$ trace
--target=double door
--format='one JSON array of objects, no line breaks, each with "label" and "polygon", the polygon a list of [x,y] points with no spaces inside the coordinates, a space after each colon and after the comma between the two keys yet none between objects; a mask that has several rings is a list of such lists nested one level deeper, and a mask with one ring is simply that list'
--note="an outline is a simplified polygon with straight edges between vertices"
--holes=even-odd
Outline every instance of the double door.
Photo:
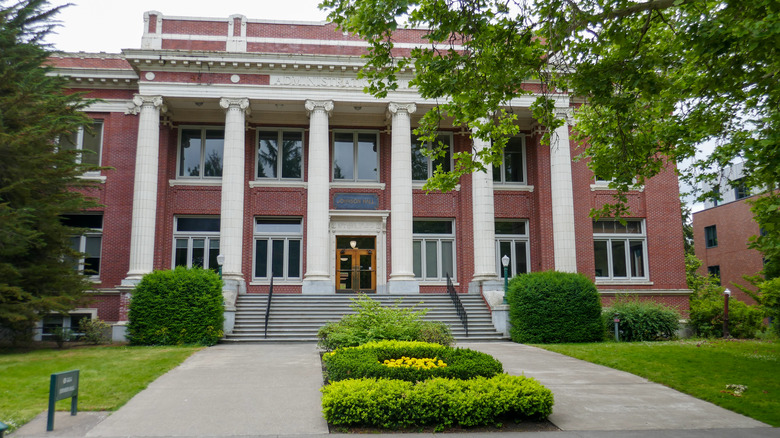
[{"label": "double door", "polygon": [[337,237],[336,262],[337,292],[368,293],[376,293],[376,261],[375,238],[371,237],[356,237],[343,236]]}]

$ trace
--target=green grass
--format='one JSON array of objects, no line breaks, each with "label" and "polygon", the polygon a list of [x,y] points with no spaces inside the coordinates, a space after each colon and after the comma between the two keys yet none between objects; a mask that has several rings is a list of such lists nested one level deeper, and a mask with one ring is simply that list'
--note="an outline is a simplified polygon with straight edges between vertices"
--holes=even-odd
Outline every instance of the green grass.
[{"label": "green grass", "polygon": [[[0,351],[0,420],[10,426],[10,430],[16,429],[47,409],[50,378],[51,373],[80,369],[78,409],[82,411],[115,411],[155,379],[176,366],[202,347],[150,347],[98,346],[73,348],[62,350],[42,350],[20,353]],[[57,403],[57,410],[70,410],[70,398]]]},{"label": "green grass", "polygon": [[[638,375],[776,427],[780,426],[780,344],[776,341],[742,340],[691,340],[660,342],[569,344],[559,344],[537,345],[538,347]],[[743,385],[748,388],[739,397],[731,390],[727,389],[726,385]]]}]

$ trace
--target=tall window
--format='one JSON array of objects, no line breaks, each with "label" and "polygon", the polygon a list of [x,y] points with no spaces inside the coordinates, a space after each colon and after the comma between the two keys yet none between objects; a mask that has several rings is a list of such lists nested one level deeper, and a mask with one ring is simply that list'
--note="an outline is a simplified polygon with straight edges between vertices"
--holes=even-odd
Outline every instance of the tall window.
[{"label": "tall window", "polygon": [[455,247],[454,224],[453,220],[413,220],[413,268],[415,277],[424,280],[446,280],[447,273],[454,281],[456,277],[455,264]]},{"label": "tall window", "polygon": [[259,130],[258,135],[257,162],[257,171],[256,178],[261,179],[295,179],[300,180],[302,176],[303,138],[303,131],[279,130]]},{"label": "tall window", "polygon": [[[440,164],[443,171],[451,171],[452,141],[452,133],[442,133],[436,136],[436,143],[424,142],[415,137],[412,147],[412,179],[416,181],[424,181],[430,178]],[[442,157],[432,159],[424,155],[422,151],[438,147],[440,143],[447,147],[446,154]]]},{"label": "tall window", "polygon": [[510,258],[509,271],[508,273],[510,277],[529,272],[529,251],[527,222],[518,220],[501,220],[495,222],[496,250],[496,267],[500,278],[503,278],[504,269],[501,260],[505,255]]},{"label": "tall window", "polygon": [[525,156],[525,143],[523,137],[512,137],[507,142],[503,154],[503,158],[501,166],[493,166],[493,181],[499,183],[526,183]]},{"label": "tall window", "polygon": [[220,243],[219,239],[220,225],[220,217],[176,217],[174,232],[174,255],[173,266],[184,266],[188,268],[197,267],[216,270],[218,269],[217,257],[220,253]]},{"label": "tall window", "polygon": [[594,237],[595,273],[596,279],[613,279],[626,280],[647,279],[646,252],[646,236],[642,219],[627,219],[625,224],[621,224],[619,220],[607,220],[593,221]]},{"label": "tall window", "polygon": [[333,181],[378,181],[378,134],[374,132],[336,132],[334,136],[333,165]]},{"label": "tall window", "polygon": [[708,274],[713,276],[714,278],[715,276],[716,283],[717,285],[721,285],[721,280],[720,267],[719,265],[716,265],[712,266],[708,266]]},{"label": "tall window", "polygon": [[708,226],[704,228],[705,234],[706,248],[718,247],[717,232],[716,225],[711,225],[713,226]]},{"label": "tall window", "polygon": [[255,256],[253,277],[259,279],[270,279],[270,276],[284,280],[299,280],[301,276],[302,254],[302,239],[303,233],[302,222],[300,218],[285,219],[281,218],[255,218],[254,245]]},{"label": "tall window", "polygon": [[178,176],[184,178],[222,178],[224,143],[224,130],[211,128],[187,128],[181,130],[179,156]]},{"label": "tall window", "polygon": [[63,223],[68,226],[87,230],[81,235],[70,237],[71,248],[82,254],[82,256],[73,261],[74,268],[87,275],[98,278],[100,274],[101,260],[103,214],[83,214],[79,215],[63,215]]},{"label": "tall window", "polygon": [[91,131],[82,127],[75,132],[69,135],[60,137],[59,146],[66,150],[73,150],[81,152],[76,156],[76,162],[81,164],[99,166],[101,162],[101,155],[103,131],[103,121],[95,121],[90,125]]}]

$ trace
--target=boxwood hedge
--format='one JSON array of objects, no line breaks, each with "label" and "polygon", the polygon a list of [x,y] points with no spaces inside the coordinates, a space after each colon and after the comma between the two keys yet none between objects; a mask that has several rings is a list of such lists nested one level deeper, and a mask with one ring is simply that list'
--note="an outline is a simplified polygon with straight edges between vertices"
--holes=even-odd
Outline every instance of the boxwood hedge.
[{"label": "boxwood hedge", "polygon": [[[459,379],[470,379],[478,376],[491,377],[503,373],[502,364],[490,355],[469,349],[463,349],[422,342],[398,341],[378,341],[355,347],[343,348],[324,354],[323,359],[326,366],[328,381],[337,381],[358,378],[379,378],[418,381],[437,377]],[[386,359],[396,359],[404,357],[439,359],[446,363],[446,367],[423,369],[400,367],[389,367],[382,364]]]}]

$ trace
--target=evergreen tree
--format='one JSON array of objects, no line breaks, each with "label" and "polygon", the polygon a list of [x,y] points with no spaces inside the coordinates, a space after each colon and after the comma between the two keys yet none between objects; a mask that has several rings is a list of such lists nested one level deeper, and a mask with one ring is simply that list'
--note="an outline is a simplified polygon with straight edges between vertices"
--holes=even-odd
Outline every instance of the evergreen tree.
[{"label": "evergreen tree", "polygon": [[56,26],[52,19],[61,7],[51,8],[45,0],[22,0],[11,3],[0,0],[0,326],[18,333],[28,333],[34,322],[50,311],[65,312],[75,307],[90,284],[87,278],[75,270],[73,262],[80,255],[70,248],[69,238],[80,231],[62,224],[61,215],[77,212],[96,205],[77,190],[89,183],[78,177],[90,168],[76,162],[77,152],[57,147],[56,139],[76,132],[80,127],[89,125],[89,119],[81,111],[89,102],[76,95],[64,93],[65,79],[47,74],[51,69],[46,64],[50,51],[42,39]]}]

